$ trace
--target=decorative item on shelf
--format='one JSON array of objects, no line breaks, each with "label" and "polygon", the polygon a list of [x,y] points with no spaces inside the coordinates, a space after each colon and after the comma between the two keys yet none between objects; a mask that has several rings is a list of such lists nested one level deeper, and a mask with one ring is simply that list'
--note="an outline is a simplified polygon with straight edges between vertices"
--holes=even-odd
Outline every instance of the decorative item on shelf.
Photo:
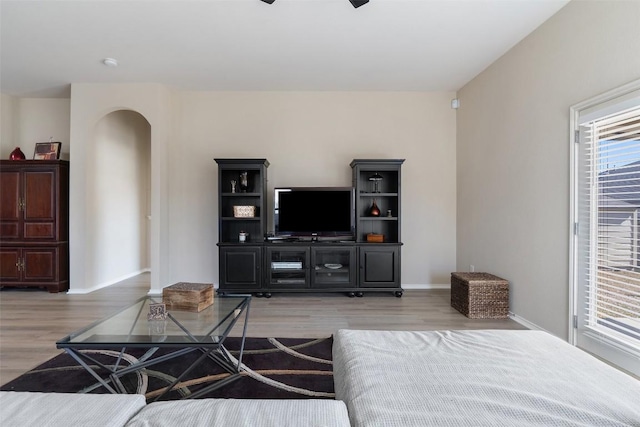
[{"label": "decorative item on shelf", "polygon": [[233,208],[233,216],[237,218],[251,218],[255,217],[256,210],[256,206],[238,206],[234,205]]},{"label": "decorative item on shelf", "polygon": [[369,211],[369,215],[375,217],[379,217],[381,213],[380,210],[377,205],[376,200],[377,199],[373,199],[372,205]]},{"label": "decorative item on shelf", "polygon": [[18,146],[10,153],[9,160],[24,160],[26,159],[25,155]]},{"label": "decorative item on shelf", "polygon": [[239,234],[239,242],[243,243],[247,241],[248,239],[248,233],[244,232],[245,231],[240,231]]},{"label": "decorative item on shelf", "polygon": [[242,172],[241,172],[239,177],[240,183],[240,189],[242,193],[246,193],[248,190],[248,172],[244,171]]},{"label": "decorative item on shelf", "polygon": [[165,320],[167,317],[166,305],[163,303],[149,303],[149,312],[146,318],[150,321],[161,320]]},{"label": "decorative item on shelf", "polygon": [[41,143],[36,143],[34,152],[33,160],[56,160],[60,158],[61,142],[53,142],[52,139],[54,138],[50,138],[49,142]]},{"label": "decorative item on shelf", "polygon": [[383,178],[378,172],[374,172],[376,173],[368,178],[373,184],[372,192],[375,193],[380,193],[380,183],[383,179]]},{"label": "decorative item on shelf", "polygon": [[384,235],[380,234],[379,234],[370,233],[366,235],[366,240],[367,242],[376,243],[380,243],[384,242]]},{"label": "decorative item on shelf", "polygon": [[392,212],[393,211],[389,209],[388,211],[387,209],[387,217],[391,218],[393,217]]},{"label": "decorative item on shelf", "polygon": [[328,263],[324,264],[324,267],[330,269],[339,269],[343,267],[343,265],[339,263]]},{"label": "decorative item on shelf", "polygon": [[236,188],[237,182],[236,180],[232,180],[230,181],[231,187],[231,193],[236,193]]}]

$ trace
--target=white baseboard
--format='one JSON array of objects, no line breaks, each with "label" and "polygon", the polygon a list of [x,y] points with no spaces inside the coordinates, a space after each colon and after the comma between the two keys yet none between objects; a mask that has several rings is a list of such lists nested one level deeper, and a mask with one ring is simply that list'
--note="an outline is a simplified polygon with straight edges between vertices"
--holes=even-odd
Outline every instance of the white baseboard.
[{"label": "white baseboard", "polygon": [[554,335],[556,335],[552,333],[543,328],[538,325],[523,318],[519,316],[512,312],[508,313],[510,319],[511,319],[531,330],[537,330],[546,332]]},{"label": "white baseboard", "polygon": [[108,281],[87,289],[69,289],[66,294],[85,294],[90,293],[95,291],[115,284],[120,282],[131,278],[141,274],[150,272],[150,268],[147,268],[134,272],[128,274]]},{"label": "white baseboard", "polygon": [[413,290],[434,289],[450,289],[450,284],[402,284],[401,287],[405,290]]}]

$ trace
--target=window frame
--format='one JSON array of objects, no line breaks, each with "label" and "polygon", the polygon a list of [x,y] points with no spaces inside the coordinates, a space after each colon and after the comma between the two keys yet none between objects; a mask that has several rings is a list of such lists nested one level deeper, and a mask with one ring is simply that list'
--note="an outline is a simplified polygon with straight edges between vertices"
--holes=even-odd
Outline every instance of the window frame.
[{"label": "window frame", "polygon": [[[635,358],[639,356],[628,347],[614,339],[599,334],[580,331],[581,322],[579,313],[583,308],[580,292],[580,283],[578,283],[580,263],[579,256],[578,228],[589,225],[579,224],[579,187],[580,183],[578,175],[581,150],[580,123],[608,115],[640,104],[640,79],[574,105],[570,107],[570,185],[569,254],[570,265],[569,272],[569,298],[568,341],[574,345],[594,353],[600,357],[640,377],[640,365]],[[594,340],[596,352],[593,347],[586,348],[580,345],[579,341],[584,341],[586,337]]]}]

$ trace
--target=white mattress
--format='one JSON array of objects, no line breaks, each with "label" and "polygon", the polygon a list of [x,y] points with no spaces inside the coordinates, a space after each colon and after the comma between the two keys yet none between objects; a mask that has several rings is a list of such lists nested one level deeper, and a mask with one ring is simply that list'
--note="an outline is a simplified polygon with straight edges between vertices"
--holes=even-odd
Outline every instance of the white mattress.
[{"label": "white mattress", "polygon": [[85,427],[90,426],[113,427],[121,427],[146,404],[144,396],[138,395],[86,394],[22,392],[4,392],[0,393],[0,426],[5,427],[45,426],[50,427]]},{"label": "white mattress", "polygon": [[474,331],[406,332],[341,330],[334,337],[333,355],[336,398],[346,402],[352,426],[408,427],[417,426],[640,426],[640,382],[546,332],[536,331]]},{"label": "white mattress", "polygon": [[145,407],[131,420],[127,423],[127,427],[221,426],[228,427],[350,427],[346,406],[340,401],[324,399],[277,400],[261,399],[195,399],[193,400],[169,401],[151,403]]}]

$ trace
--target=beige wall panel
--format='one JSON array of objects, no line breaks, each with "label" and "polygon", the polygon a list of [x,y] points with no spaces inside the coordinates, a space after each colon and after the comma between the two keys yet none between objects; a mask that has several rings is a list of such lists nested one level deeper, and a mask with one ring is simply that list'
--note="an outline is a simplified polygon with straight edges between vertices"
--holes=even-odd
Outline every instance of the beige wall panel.
[{"label": "beige wall panel", "polygon": [[[402,283],[423,285],[446,284],[455,265],[455,180],[455,111],[449,107],[453,93],[281,92],[182,92],[179,109],[179,138],[171,144],[170,174],[171,242],[172,276],[174,280],[217,281],[217,170],[213,157],[242,157],[267,158],[271,165],[268,170],[269,186],[269,223],[272,230],[273,188],[279,186],[351,186],[350,161],[355,158],[406,158],[402,173],[402,239],[405,244],[402,250]],[[326,206],[309,208],[332,209]]]},{"label": "beige wall panel", "polygon": [[631,81],[640,77],[640,1],[579,1],[572,2],[458,92],[462,107],[458,111],[457,134],[457,204],[457,269],[466,270],[473,264],[477,271],[489,271],[511,281],[511,310],[518,316],[563,338],[567,338],[569,321],[569,205],[570,201],[569,174],[569,109],[571,105]]}]

